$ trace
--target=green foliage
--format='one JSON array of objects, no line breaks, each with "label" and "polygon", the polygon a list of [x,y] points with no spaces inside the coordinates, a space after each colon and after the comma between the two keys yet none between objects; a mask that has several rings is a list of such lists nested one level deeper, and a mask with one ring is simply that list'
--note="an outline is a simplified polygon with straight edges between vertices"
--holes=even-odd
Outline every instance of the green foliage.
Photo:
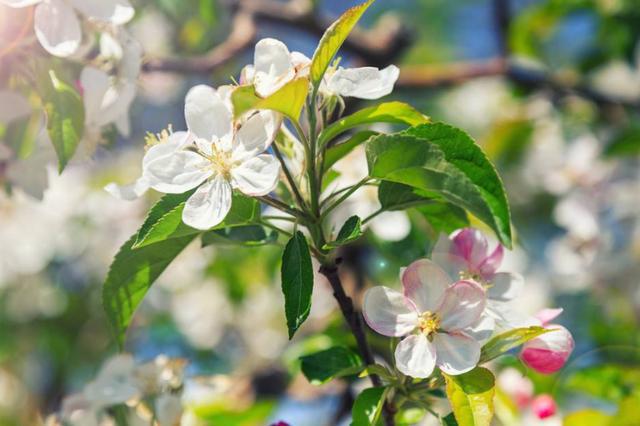
[{"label": "green foliage", "polygon": [[338,346],[309,355],[301,357],[301,370],[310,383],[315,384],[322,384],[334,378],[356,374],[364,368],[361,358],[355,353],[347,348]]},{"label": "green foliage", "polygon": [[491,339],[482,347],[480,360],[479,363],[484,363],[492,360],[498,357],[536,337],[549,331],[543,327],[533,326],[531,327],[513,329],[495,336]]},{"label": "green foliage", "polygon": [[356,148],[356,147],[364,142],[371,137],[378,134],[377,132],[366,130],[367,131],[362,131],[355,134],[346,141],[331,147],[326,151],[324,165],[324,171],[329,173],[331,172],[330,167],[334,165],[338,161],[343,158]]},{"label": "green foliage", "polygon": [[349,129],[366,124],[383,123],[399,124],[403,125],[414,126],[429,122],[429,117],[421,113],[411,106],[405,103],[394,101],[365,108],[358,111],[348,116],[341,118],[324,129],[319,136],[319,144],[322,146]]},{"label": "green foliage", "polygon": [[371,387],[373,388],[368,388],[361,392],[356,399],[352,409],[352,421],[351,426],[369,426],[376,425],[379,419],[387,391],[387,388],[383,387]]},{"label": "green foliage", "polygon": [[311,81],[316,88],[319,87],[325,72],[338,51],[367,8],[372,4],[374,0],[369,0],[359,5],[351,8],[344,12],[324,33],[312,58],[310,69],[310,75]]},{"label": "green foliage", "polygon": [[626,129],[614,138],[607,146],[604,152],[605,156],[609,157],[632,156],[640,154],[640,126],[636,125]]},{"label": "green foliage", "polygon": [[[152,208],[137,235],[133,248],[141,248],[158,242],[190,235],[196,235],[203,232],[185,224],[182,220],[182,214],[186,201],[193,191],[182,194],[167,194]],[[256,200],[234,192],[231,208],[224,221],[211,229],[216,230],[246,224],[257,221],[260,216],[260,205]]]},{"label": "green foliage", "polygon": [[462,209],[450,203],[444,202],[433,202],[428,204],[422,205],[416,208],[429,223],[436,232],[442,232],[449,234],[459,229],[469,226],[469,221],[466,212]]},{"label": "green foliage", "polygon": [[324,249],[333,249],[347,244],[354,241],[362,236],[363,232],[361,228],[361,219],[357,216],[351,216],[343,225],[338,234],[336,240],[325,244]]},{"label": "green foliage", "polygon": [[582,393],[613,402],[619,402],[625,398],[633,394],[640,382],[640,369],[629,366],[606,364],[585,368],[575,372],[564,384],[564,389]]},{"label": "green foliage", "polygon": [[311,299],[313,287],[313,272],[309,248],[305,236],[298,230],[287,244],[283,253],[281,271],[282,289],[285,300],[285,312],[290,340],[297,330],[307,318],[309,314],[311,306]]},{"label": "green foliage", "polygon": [[444,375],[446,382],[446,390],[448,398],[451,404],[456,421],[461,426],[490,426],[494,411],[493,403],[495,379],[491,371],[481,367],[477,367],[468,373],[454,376]]},{"label": "green foliage", "polygon": [[442,426],[458,426],[454,413],[450,413],[441,419]]},{"label": "green foliage", "polygon": [[59,172],[62,172],[74,154],[82,137],[84,129],[84,108],[82,100],[78,93],[69,85],[58,78],[53,70],[49,70],[46,76],[42,77],[39,82],[40,88],[40,93],[47,118],[47,131],[58,158]]},{"label": "green foliage", "polygon": [[259,246],[276,243],[279,235],[277,231],[265,227],[260,225],[248,225],[246,226],[229,227],[222,229],[210,231],[203,234],[201,239],[203,247],[210,245],[225,245]]},{"label": "green foliage", "polygon": [[510,213],[503,186],[493,166],[473,140],[460,130],[441,124],[425,124],[397,134],[376,136],[367,141],[367,156],[369,167],[369,174],[373,177],[414,187],[422,191],[425,196],[442,199],[467,210],[492,227],[504,245],[511,247]]},{"label": "green foliage", "polygon": [[298,78],[287,83],[276,92],[265,98],[260,98],[256,93],[253,85],[240,86],[235,89],[231,96],[235,117],[239,117],[243,114],[250,110],[268,109],[282,113],[293,121],[297,122],[306,99],[308,91],[309,83],[306,78]]},{"label": "green foliage", "polygon": [[218,402],[214,404],[199,406],[193,409],[193,411],[197,417],[204,425],[211,426],[223,425],[226,426],[261,426],[266,424],[269,416],[273,412],[275,405],[275,401],[265,400],[255,402],[251,407],[244,407],[240,409],[231,404]]},{"label": "green foliage", "polygon": [[196,238],[197,233],[159,242],[137,249],[132,248],[137,235],[132,236],[120,249],[111,265],[103,287],[103,306],[118,343],[121,349],[124,343],[126,331],[137,308],[153,283],[158,277],[174,259],[188,244]]}]

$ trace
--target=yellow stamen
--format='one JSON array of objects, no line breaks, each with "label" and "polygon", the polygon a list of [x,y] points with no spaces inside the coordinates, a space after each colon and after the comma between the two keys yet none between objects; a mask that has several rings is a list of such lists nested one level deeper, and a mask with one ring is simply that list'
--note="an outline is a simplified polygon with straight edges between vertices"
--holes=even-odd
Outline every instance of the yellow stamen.
[{"label": "yellow stamen", "polygon": [[420,331],[428,336],[436,332],[440,328],[441,320],[438,314],[428,311],[427,311],[420,315],[418,324]]}]

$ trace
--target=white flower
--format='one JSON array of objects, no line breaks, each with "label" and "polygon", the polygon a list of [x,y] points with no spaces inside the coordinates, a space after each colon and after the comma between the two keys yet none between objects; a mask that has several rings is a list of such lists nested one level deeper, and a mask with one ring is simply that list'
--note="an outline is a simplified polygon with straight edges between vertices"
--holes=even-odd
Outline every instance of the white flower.
[{"label": "white flower", "polygon": [[473,369],[479,361],[481,344],[477,333],[485,334],[485,330],[478,330],[483,326],[481,317],[486,305],[485,292],[479,284],[473,281],[459,281],[452,284],[446,272],[429,260],[423,259],[414,262],[404,270],[401,277],[404,290],[404,294],[383,286],[374,287],[368,290],[365,296],[363,309],[366,322],[378,333],[388,336],[407,336],[398,345],[395,352],[396,367],[404,374],[418,378],[425,378],[430,376],[436,365],[445,373],[453,375],[461,374]]},{"label": "white flower", "polygon": [[87,385],[82,393],[88,401],[96,408],[107,407],[123,403],[140,396],[140,392],[137,381],[134,378],[135,363],[132,355],[117,355],[109,360],[104,364],[95,380]]},{"label": "white flower", "polygon": [[237,130],[234,125],[233,114],[229,99],[230,87],[221,87],[218,91],[208,86],[201,85],[190,89],[185,102],[185,116],[190,134],[190,143],[184,147],[149,161],[143,161],[143,175],[153,189],[166,193],[182,193],[197,187],[195,193],[187,200],[182,217],[184,223],[195,228],[206,230],[222,222],[231,207],[233,188],[249,196],[264,196],[276,187],[281,166],[274,156],[263,153],[271,144],[280,125],[280,120],[276,114],[266,111],[257,112],[251,116]]},{"label": "white flower", "polygon": [[[278,40],[270,38],[261,39],[256,45],[254,56],[254,64],[246,66],[241,73],[241,82],[245,84],[254,84],[256,92],[259,96],[265,97],[270,95],[295,78],[306,76],[309,74],[310,59],[300,52],[290,52],[284,43]],[[395,65],[391,65],[382,70],[372,67],[327,69],[320,90],[325,95],[335,95],[365,99],[377,99],[390,93],[399,75],[399,70]]]},{"label": "white flower", "polygon": [[122,25],[132,19],[134,11],[128,0],[0,0],[5,5],[16,8],[32,6],[37,4],[34,15],[34,28],[36,36],[43,47],[54,56],[67,57],[75,53],[78,49],[82,41],[81,23],[78,16],[78,12],[89,19],[114,25]]}]

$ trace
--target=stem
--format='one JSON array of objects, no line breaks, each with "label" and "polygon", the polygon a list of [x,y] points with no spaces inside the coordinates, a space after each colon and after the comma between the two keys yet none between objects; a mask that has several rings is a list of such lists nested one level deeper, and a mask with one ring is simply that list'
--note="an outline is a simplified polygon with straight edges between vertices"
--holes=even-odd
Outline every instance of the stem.
[{"label": "stem", "polygon": [[298,203],[300,208],[304,211],[306,208],[306,204],[302,196],[290,171],[287,166],[281,153],[275,142],[272,145],[273,150],[275,155],[279,161],[283,170],[287,180],[296,199]]},{"label": "stem", "polygon": [[321,218],[325,218],[329,213],[337,207],[357,190],[368,182],[369,178],[367,176],[354,185],[348,188],[342,196],[337,200],[326,208],[321,214]]},{"label": "stem", "polygon": [[383,208],[380,208],[365,218],[363,219],[361,224],[363,225],[367,223],[385,211]]},{"label": "stem", "polygon": [[319,203],[320,185],[316,169],[317,129],[317,112],[316,108],[317,88],[314,86],[307,108],[309,124],[309,148],[308,169],[308,173],[310,189],[310,198],[312,214],[317,215],[319,212]]},{"label": "stem", "polygon": [[292,233],[281,228],[266,221],[263,220],[259,222],[261,225],[274,230],[288,236],[289,237],[293,237]]},{"label": "stem", "polygon": [[[338,274],[338,269],[335,263],[321,265],[319,272],[327,278],[333,290],[334,297],[337,301],[344,318],[348,325],[356,341],[358,349],[365,365],[370,365],[375,363],[372,351],[367,341],[361,313],[356,311],[352,300],[345,292],[342,283]],[[394,421],[393,417],[394,413],[392,407],[386,401],[383,412],[386,426],[390,426],[394,425]],[[382,386],[382,382],[379,376],[373,374],[369,376],[374,386]]]},{"label": "stem", "polygon": [[256,198],[265,203],[277,209],[287,213],[298,218],[306,218],[307,216],[305,213],[295,208],[289,206],[283,202],[279,200],[269,196],[261,196]]}]

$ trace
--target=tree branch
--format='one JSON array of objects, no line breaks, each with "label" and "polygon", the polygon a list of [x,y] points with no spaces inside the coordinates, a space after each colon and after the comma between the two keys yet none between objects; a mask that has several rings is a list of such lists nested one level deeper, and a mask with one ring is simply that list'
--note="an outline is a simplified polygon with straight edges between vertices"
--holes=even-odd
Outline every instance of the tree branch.
[{"label": "tree branch", "polygon": [[[345,292],[339,276],[337,265],[322,265],[318,271],[327,278],[333,290],[334,297],[338,303],[343,316],[356,340],[357,346],[365,364],[370,365],[375,362],[372,352],[368,344],[363,323],[363,318],[360,312],[356,311],[352,300]],[[384,408],[384,413],[385,421],[388,426],[394,424],[393,418],[394,412],[390,404],[385,403]],[[378,376],[373,374],[369,376],[374,386],[382,386],[382,381]]]}]

